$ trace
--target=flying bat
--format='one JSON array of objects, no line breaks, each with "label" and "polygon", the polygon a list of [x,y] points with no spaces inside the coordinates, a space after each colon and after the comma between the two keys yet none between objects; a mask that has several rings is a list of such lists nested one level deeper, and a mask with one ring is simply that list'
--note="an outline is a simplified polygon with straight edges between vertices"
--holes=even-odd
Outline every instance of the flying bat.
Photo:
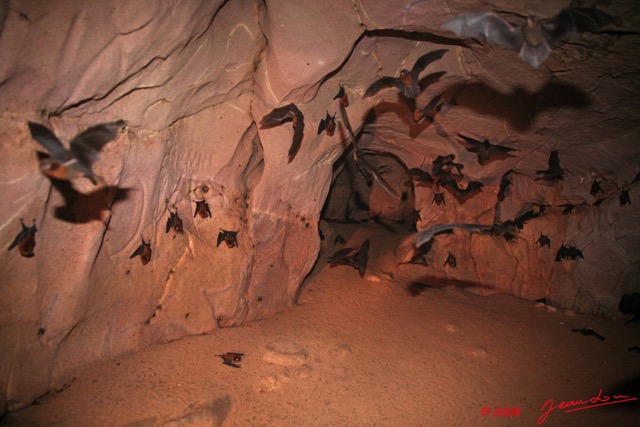
[{"label": "flying bat", "polygon": [[549,237],[541,233],[540,237],[539,238],[536,242],[541,247],[548,246],[546,247],[550,248],[551,241]]},{"label": "flying bat", "polygon": [[466,187],[462,188],[458,185],[458,181],[454,178],[450,176],[446,175],[440,177],[439,182],[440,185],[451,190],[458,201],[462,202],[469,196],[477,191],[480,191],[484,185],[479,181],[469,181]]},{"label": "flying bat", "polygon": [[233,352],[228,352],[223,354],[217,355],[223,359],[223,364],[226,365],[236,368],[240,368],[240,365],[236,364],[241,362],[244,355],[243,353]]},{"label": "flying bat", "polygon": [[513,184],[511,180],[509,179],[511,174],[514,171],[511,169],[502,175],[501,179],[498,193],[497,198],[500,202],[504,201],[508,187],[512,185]]},{"label": "flying bat", "polygon": [[28,258],[34,256],[34,250],[36,243],[35,238],[35,234],[37,231],[35,224],[35,220],[33,221],[33,225],[29,227],[25,225],[22,219],[20,219],[22,230],[18,233],[8,249],[10,251],[17,246],[21,255]]},{"label": "flying bat", "polygon": [[404,69],[400,70],[400,77],[394,77],[386,76],[377,80],[368,87],[363,97],[366,98],[375,94],[382,89],[394,87],[401,91],[406,99],[414,99],[420,94],[419,78],[419,74],[430,64],[435,61],[440,59],[449,50],[445,49],[441,49],[429,52],[423,55],[417,59],[411,71]]},{"label": "flying bat", "polygon": [[550,154],[548,161],[548,169],[544,170],[539,170],[535,171],[536,174],[540,174],[543,176],[540,178],[549,181],[563,180],[564,170],[560,165],[558,150],[553,150]]},{"label": "flying bat", "polygon": [[292,121],[294,132],[292,143],[288,153],[289,162],[291,162],[297,153],[302,143],[304,128],[304,117],[302,113],[295,104],[291,103],[285,106],[277,108],[273,110],[261,119],[260,124],[263,128],[269,128],[280,125],[288,121]]},{"label": "flying bat", "polygon": [[421,186],[425,184],[432,184],[434,181],[431,175],[427,172],[419,168],[412,168],[408,170],[408,174],[411,179],[415,181],[419,181],[417,185]]},{"label": "flying bat", "polygon": [[329,115],[328,110],[326,113],[326,117],[320,121],[317,134],[321,134],[325,129],[328,136],[333,136],[336,126],[335,118],[336,114],[332,116]]},{"label": "flying bat", "polygon": [[442,97],[444,96],[444,92],[433,97],[425,106],[422,110],[418,109],[414,109],[413,120],[416,122],[420,121],[423,118],[427,118],[428,121],[433,122],[437,113],[441,110],[444,104],[442,102]]},{"label": "flying bat", "polygon": [[53,132],[45,126],[32,122],[28,123],[32,138],[47,150],[49,157],[42,158],[39,162],[41,171],[50,178],[60,180],[71,180],[85,175],[95,186],[99,180],[92,170],[92,165],[99,157],[99,153],[103,146],[115,138],[117,134],[117,130],[125,124],[122,120],[114,123],[107,123],[94,126],[77,135],[71,140],[69,150],[67,150]]},{"label": "flying bat", "polygon": [[176,210],[175,214],[174,212],[170,212],[170,216],[167,221],[166,226],[165,232],[168,233],[172,228],[176,234],[183,234],[183,223]]},{"label": "flying bat", "polygon": [[598,181],[594,179],[590,189],[590,193],[593,197],[594,196],[599,193],[602,193],[603,191],[600,185],[601,181]]},{"label": "flying bat", "polygon": [[144,238],[141,236],[142,243],[132,254],[129,259],[135,258],[133,257],[139,256],[142,264],[145,265],[150,261],[152,251],[150,242],[145,242]]},{"label": "flying bat", "polygon": [[205,199],[198,201],[196,201],[196,205],[194,213],[194,218],[198,215],[202,218],[207,218],[207,217],[211,218],[211,212],[208,204]]},{"label": "flying bat", "polygon": [[578,329],[572,329],[572,332],[576,332],[581,334],[585,336],[594,336],[600,340],[604,341],[605,339],[604,337],[593,330],[594,329],[588,328],[582,328]]},{"label": "flying bat", "polygon": [[630,196],[629,195],[629,190],[622,190],[619,196],[620,207],[621,206],[623,206],[627,204],[631,204]]},{"label": "flying bat", "polygon": [[239,231],[228,231],[221,228],[217,238],[217,247],[219,247],[220,243],[224,241],[229,248],[238,247],[237,239],[237,235]]},{"label": "flying bat", "polygon": [[602,11],[592,8],[569,7],[562,10],[552,18],[527,17],[522,25],[513,25],[493,13],[471,13],[456,16],[441,27],[450,30],[460,36],[466,36],[489,42],[518,52],[520,57],[535,68],[539,67],[547,58],[551,51],[551,48],[556,42],[567,39],[580,32],[595,32],[607,25],[617,23],[618,19]]},{"label": "flying bat", "polygon": [[447,232],[456,228],[466,230],[470,232],[475,231],[490,231],[494,226],[488,225],[461,223],[449,223],[447,224],[439,224],[427,229],[421,230],[416,233],[415,240],[415,246],[419,248],[423,245],[432,240],[434,236],[440,233]]},{"label": "flying bat", "polygon": [[516,149],[500,145],[492,144],[486,138],[482,141],[460,134],[456,134],[465,142],[461,144],[470,152],[476,153],[479,165],[484,165],[493,160],[506,158],[506,156],[510,156],[510,151],[517,151]]},{"label": "flying bat", "polygon": [[363,277],[368,261],[368,254],[370,243],[368,239],[359,247],[344,248],[338,251],[328,258],[328,263],[333,267],[339,264],[350,265],[359,270],[360,276]]},{"label": "flying bat", "polygon": [[457,262],[455,257],[450,251],[443,265],[444,266],[448,265],[451,268],[456,268],[457,264]]},{"label": "flying bat", "polygon": [[340,104],[345,108],[349,106],[349,102],[348,97],[345,91],[345,88],[341,85],[339,85],[339,90],[335,97],[332,99],[338,99],[340,100]]}]

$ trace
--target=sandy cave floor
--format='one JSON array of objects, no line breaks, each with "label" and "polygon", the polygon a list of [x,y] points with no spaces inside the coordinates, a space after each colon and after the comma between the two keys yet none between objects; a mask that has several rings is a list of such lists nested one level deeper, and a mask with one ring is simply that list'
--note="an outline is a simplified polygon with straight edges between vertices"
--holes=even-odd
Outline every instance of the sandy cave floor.
[{"label": "sandy cave floor", "polygon": [[[37,403],[4,419],[4,425],[154,426],[173,420],[172,425],[213,425],[226,415],[224,426],[535,426],[543,404],[552,398],[557,406],[561,401],[586,400],[601,394],[601,400],[618,395],[640,398],[640,354],[627,349],[640,344],[640,323],[623,326],[623,320],[580,315],[506,295],[479,296],[467,290],[411,287],[408,275],[430,267],[401,265],[393,279],[382,268],[393,260],[392,244],[378,244],[400,238],[374,226],[353,232],[341,230],[349,242],[363,239],[357,233],[368,232],[372,240],[369,268],[363,279],[349,266],[327,267],[325,253],[308,279],[299,304],[272,318],[152,347],[87,367],[65,388],[38,399]],[[575,411],[552,410],[543,426],[638,426],[640,402],[636,400]],[[240,370],[222,364],[217,354],[235,350],[245,354]],[[605,337],[604,341],[574,333],[570,329],[590,327]]]}]

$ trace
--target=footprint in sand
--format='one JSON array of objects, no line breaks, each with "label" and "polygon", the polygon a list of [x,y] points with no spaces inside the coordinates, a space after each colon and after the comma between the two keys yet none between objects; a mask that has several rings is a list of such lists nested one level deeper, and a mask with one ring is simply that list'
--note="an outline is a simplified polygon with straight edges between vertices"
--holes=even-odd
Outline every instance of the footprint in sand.
[{"label": "footprint in sand", "polygon": [[267,345],[267,350],[262,358],[267,362],[282,367],[275,372],[263,378],[258,386],[258,391],[263,393],[272,391],[279,388],[286,383],[297,378],[307,378],[313,370],[306,362],[310,359],[307,350],[291,340],[281,339],[272,342]]}]

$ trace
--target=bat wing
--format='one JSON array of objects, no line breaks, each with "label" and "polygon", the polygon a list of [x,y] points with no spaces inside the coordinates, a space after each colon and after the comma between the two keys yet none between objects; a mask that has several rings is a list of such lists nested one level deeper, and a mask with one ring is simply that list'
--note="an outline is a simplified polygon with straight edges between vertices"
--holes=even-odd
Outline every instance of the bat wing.
[{"label": "bat wing", "polygon": [[432,239],[434,235],[449,230],[453,230],[454,228],[458,228],[470,231],[485,230],[489,230],[493,227],[489,225],[474,224],[460,223],[451,223],[449,224],[439,224],[425,230],[421,230],[416,233],[415,242],[416,247],[420,247],[428,242]]},{"label": "bat wing", "polygon": [[524,42],[523,36],[519,27],[514,27],[506,21],[493,13],[470,13],[456,16],[441,27],[449,30],[460,36],[466,36],[486,41],[490,43],[502,46],[519,52]]},{"label": "bat wing", "polygon": [[173,215],[171,215],[167,220],[165,233],[168,233],[172,227],[173,225]]},{"label": "bat wing", "polygon": [[424,118],[425,117],[429,119],[432,120],[437,112],[441,109],[443,104],[441,102],[442,96],[443,98],[444,93],[442,93],[432,98],[429,102],[424,108],[422,113]]},{"label": "bat wing", "polygon": [[412,74],[417,81],[419,75],[427,66],[433,62],[442,58],[444,54],[449,51],[446,49],[440,49],[433,51],[429,52],[423,55],[417,59],[411,71]]},{"label": "bat wing", "polygon": [[548,162],[548,168],[553,171],[556,170],[561,170],[558,150],[553,150],[550,154]]},{"label": "bat wing", "polygon": [[65,149],[63,145],[51,130],[44,126],[29,121],[28,125],[33,139],[34,139],[46,149],[53,159],[62,163],[70,159],[70,152]]},{"label": "bat wing", "polygon": [[293,103],[292,103],[285,106],[277,108],[273,110],[262,118],[259,125],[266,127],[276,126],[286,122],[291,121],[299,110]]},{"label": "bat wing", "polygon": [[299,150],[302,142],[304,129],[304,118],[302,113],[294,106],[295,110],[294,121],[294,133],[292,143],[288,153],[289,162],[291,162]]},{"label": "bat wing", "polygon": [[143,254],[144,250],[144,245],[140,245],[132,254],[129,258],[130,259],[134,258],[135,257]]},{"label": "bat wing", "polygon": [[355,249],[348,247],[350,248],[344,248],[336,252],[331,256],[328,259],[328,263],[332,264],[346,257],[351,254],[354,250]]},{"label": "bat wing", "polygon": [[23,226],[21,231],[17,234],[15,238],[11,244],[8,249],[9,251],[13,249],[15,247],[21,242],[25,239],[27,238],[29,232],[27,228]]},{"label": "bat wing", "polygon": [[366,98],[375,94],[382,89],[394,87],[400,91],[404,93],[405,88],[401,81],[397,78],[386,76],[377,80],[368,87],[364,94],[363,98]]},{"label": "bat wing", "polygon": [[321,119],[321,120],[319,124],[317,133],[318,135],[323,132],[327,128],[329,124],[330,118],[327,112],[327,118]]},{"label": "bat wing", "polygon": [[116,138],[118,128],[122,126],[123,122],[115,122],[117,123],[102,124],[92,127],[74,137],[70,144],[71,151],[78,160],[77,167],[88,175],[92,176],[91,167],[92,163],[96,161],[99,157],[99,152],[105,144]]},{"label": "bat wing", "polygon": [[497,155],[506,154],[513,151],[517,151],[517,149],[501,145],[491,144],[489,146],[489,154],[492,156]]},{"label": "bat wing", "polygon": [[226,232],[224,231],[220,231],[217,238],[217,245],[215,246],[219,247],[220,243],[223,242],[226,236]]},{"label": "bat wing", "polygon": [[481,145],[482,147],[482,142],[467,136],[460,134],[456,134],[465,142],[461,145],[464,145],[467,150],[471,152],[478,153],[480,150]]},{"label": "bat wing", "polygon": [[566,39],[574,35],[579,32],[596,32],[607,25],[620,23],[618,19],[604,12],[594,8],[569,7],[564,9],[552,18],[541,21],[543,34],[546,40],[551,44],[559,40]]},{"label": "bat wing", "polygon": [[356,263],[361,277],[363,277],[365,272],[368,261],[368,254],[370,243],[368,238],[362,245],[356,257]]}]

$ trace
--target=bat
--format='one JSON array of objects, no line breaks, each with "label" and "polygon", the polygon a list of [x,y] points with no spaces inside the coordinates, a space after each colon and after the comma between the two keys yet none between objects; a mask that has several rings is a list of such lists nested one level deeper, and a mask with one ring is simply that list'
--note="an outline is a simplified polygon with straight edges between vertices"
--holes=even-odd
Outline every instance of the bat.
[{"label": "bat", "polygon": [[428,266],[427,257],[426,259],[427,253],[424,252],[417,249],[409,261],[403,262],[400,264],[410,264]]},{"label": "bat", "polygon": [[368,253],[370,245],[369,238],[361,245],[360,249],[355,256],[355,262],[354,267],[358,269],[361,277],[363,277],[368,263]]},{"label": "bat", "polygon": [[542,179],[549,181],[563,180],[564,169],[560,167],[560,162],[559,157],[558,150],[553,150],[550,154],[548,161],[548,169],[544,170],[538,170],[534,172],[537,174],[542,174],[541,180]]},{"label": "bat", "polygon": [[34,250],[36,243],[35,238],[35,234],[37,231],[35,224],[35,220],[33,221],[33,225],[29,227],[25,225],[22,219],[20,219],[21,225],[21,230],[16,236],[13,241],[8,248],[8,251],[10,251],[17,246],[20,253],[23,257],[27,257],[29,258],[34,256]]},{"label": "bat", "polygon": [[594,179],[590,189],[590,193],[593,197],[594,196],[599,193],[602,193],[603,191],[600,185],[601,181],[598,181]]},{"label": "bat", "polygon": [[629,190],[622,190],[619,196],[620,207],[621,206],[625,206],[623,205],[631,204],[631,202],[629,194]]},{"label": "bat", "polygon": [[348,97],[345,91],[345,88],[341,85],[339,85],[339,90],[335,97],[334,96],[333,100],[338,99],[340,100],[340,104],[345,108],[349,106],[349,102]]},{"label": "bat", "polygon": [[483,184],[479,181],[469,181],[465,188],[460,188],[456,179],[448,175],[444,175],[439,178],[439,184],[444,187],[451,190],[453,194],[461,203],[472,194],[478,191],[481,191]]},{"label": "bat", "polygon": [[577,260],[578,257],[584,259],[582,252],[574,246],[565,246],[563,243],[556,254],[555,262],[559,262],[566,259]]},{"label": "bat", "polygon": [[350,247],[339,250],[329,257],[327,261],[332,267],[339,264],[351,264],[351,261],[349,257],[355,253],[357,249]]},{"label": "bat", "polygon": [[339,264],[350,265],[359,270],[360,277],[363,277],[365,272],[368,261],[368,254],[370,243],[368,238],[360,247],[344,248],[338,251],[328,258],[328,263],[333,267]]},{"label": "bat", "polygon": [[207,218],[207,217],[211,218],[211,212],[208,204],[205,199],[198,201],[196,201],[196,205],[194,213],[194,218],[198,215],[202,218]]},{"label": "bat", "polygon": [[444,175],[450,175],[453,169],[457,170],[459,175],[463,176],[462,170],[465,166],[463,164],[454,162],[455,158],[455,154],[450,154],[445,156],[439,155],[436,157],[432,163],[432,176],[436,177],[440,177]]},{"label": "bat", "polygon": [[335,236],[334,245],[338,244],[338,243],[342,244],[346,244],[345,238],[341,235],[339,234]]},{"label": "bat", "polygon": [[440,94],[433,97],[425,106],[422,110],[418,109],[415,109],[412,117],[415,122],[419,122],[423,118],[427,118],[427,120],[433,123],[435,116],[443,107],[442,98],[444,96],[444,92]]},{"label": "bat", "polygon": [[326,113],[326,117],[320,121],[317,133],[318,134],[322,133],[325,129],[328,136],[333,136],[336,126],[335,118],[336,114],[332,116],[329,115],[328,110]]},{"label": "bat", "polygon": [[450,252],[449,252],[444,264],[442,265],[444,266],[448,265],[451,268],[456,268],[457,264],[457,262],[455,256]]},{"label": "bat", "polygon": [[508,187],[512,185],[513,184],[511,180],[509,179],[511,174],[514,171],[511,169],[502,175],[501,179],[498,193],[497,198],[500,202],[504,201]]},{"label": "bat", "polygon": [[485,165],[493,160],[506,158],[506,156],[512,156],[508,153],[512,151],[517,151],[516,149],[500,145],[492,144],[486,138],[482,141],[460,134],[456,134],[465,142],[461,144],[470,152],[476,153],[479,165]]},{"label": "bat", "polygon": [[291,103],[285,106],[277,108],[273,110],[262,118],[260,122],[261,128],[269,128],[280,125],[286,122],[291,121],[293,125],[294,133],[292,143],[288,153],[288,162],[291,162],[299,150],[302,142],[304,130],[304,117],[302,113],[295,104]]},{"label": "bat", "polygon": [[460,36],[466,36],[478,39],[516,51],[523,60],[537,69],[548,57],[554,44],[559,41],[567,39],[580,32],[595,32],[610,24],[618,23],[619,20],[608,14],[594,8],[569,7],[562,10],[552,18],[527,17],[521,25],[513,25],[493,13],[471,13],[456,16],[444,24],[442,28],[449,30]]},{"label": "bat", "polygon": [[480,230],[485,231],[489,231],[494,227],[490,225],[472,224],[464,223],[450,223],[446,224],[438,224],[428,229],[417,231],[414,242],[416,247],[419,248],[423,245],[431,241],[436,234],[450,231],[456,228],[466,230],[470,232]]},{"label": "bat", "polygon": [[221,228],[217,238],[217,247],[219,247],[220,243],[224,241],[229,248],[238,247],[237,238],[237,233],[240,231],[228,231]]},{"label": "bat", "polygon": [[541,233],[539,239],[535,242],[541,247],[548,246],[546,247],[550,248],[551,241],[549,237]]},{"label": "bat", "polygon": [[636,351],[634,352],[639,352],[640,354],[640,346],[635,346],[633,347],[629,347],[628,350],[629,352]]},{"label": "bat", "polygon": [[151,255],[152,253],[150,241],[146,243],[142,235],[141,237],[142,243],[132,254],[129,259],[135,258],[133,257],[139,256],[142,264],[145,265],[150,261]]},{"label": "bat", "polygon": [[183,234],[183,223],[176,210],[175,214],[174,212],[170,212],[170,216],[167,221],[165,233],[168,233],[172,228],[176,234]]},{"label": "bat", "polygon": [[621,300],[618,307],[621,313],[625,315],[631,315],[629,320],[626,321],[624,325],[625,325],[631,322],[635,322],[640,320],[640,292],[635,292],[632,294],[626,294],[622,295]]},{"label": "bat", "polygon": [[428,65],[437,60],[441,59],[444,54],[449,50],[441,49],[426,53],[417,59],[411,71],[405,69],[401,69],[399,77],[395,77],[385,76],[377,80],[368,87],[365,92],[363,98],[369,97],[375,94],[382,89],[395,87],[403,94],[406,100],[411,101],[409,106],[414,117],[415,117],[415,98],[420,94],[419,75]]},{"label": "bat", "polygon": [[223,354],[217,355],[223,359],[223,364],[226,365],[236,368],[240,368],[240,365],[236,364],[241,362],[244,355],[243,353],[233,352],[228,352]]},{"label": "bat", "polygon": [[581,334],[585,336],[594,336],[600,340],[604,341],[605,339],[604,337],[593,330],[594,329],[589,328],[583,328],[579,329],[572,329],[572,332],[576,332]]},{"label": "bat", "polygon": [[575,206],[575,205],[568,203],[566,204],[564,204],[563,207],[564,208],[561,214],[562,216],[571,214]]},{"label": "bat", "polygon": [[124,121],[101,124],[91,127],[74,137],[70,142],[69,150],[65,149],[63,145],[53,132],[45,126],[32,122],[28,122],[29,129],[32,137],[35,140],[47,150],[49,157],[40,158],[39,163],[41,171],[47,176],[53,179],[64,180],[71,180],[81,176],[87,177],[96,186],[98,182],[98,177],[92,172],[92,165],[99,157],[99,153],[103,146],[115,138],[117,134],[117,130],[124,125]]},{"label": "bat", "polygon": [[418,182],[417,186],[423,186],[426,184],[432,184],[434,181],[432,177],[429,173],[425,171],[420,168],[410,168],[407,173],[411,179]]},{"label": "bat", "polygon": [[432,204],[436,204],[437,206],[442,205],[446,205],[444,194],[443,192],[435,192],[434,191],[433,196]]}]

